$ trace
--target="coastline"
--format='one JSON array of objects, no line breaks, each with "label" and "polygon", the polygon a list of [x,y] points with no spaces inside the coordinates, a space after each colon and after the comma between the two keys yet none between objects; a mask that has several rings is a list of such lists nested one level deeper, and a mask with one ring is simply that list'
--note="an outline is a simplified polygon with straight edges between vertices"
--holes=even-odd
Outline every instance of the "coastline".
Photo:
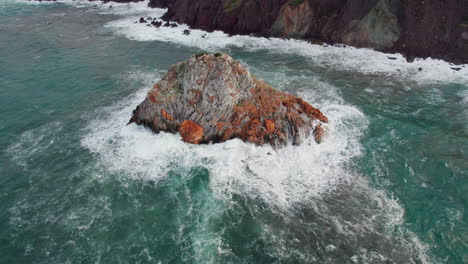
[{"label": "coastline", "polygon": [[[163,8],[167,10],[161,18],[165,21],[175,22],[188,25],[190,29],[198,29],[208,32],[221,31],[230,36],[249,36],[269,38],[277,38],[287,40],[299,40],[314,44],[325,45],[348,46],[358,48],[366,48],[385,53],[391,56],[396,53],[401,54],[409,63],[419,59],[439,59],[454,64],[453,70],[460,70],[460,66],[468,63],[468,32],[463,23],[457,25],[463,29],[455,28],[461,36],[456,45],[450,43],[455,38],[451,35],[449,40],[440,40],[441,36],[434,33],[433,41],[425,42],[420,39],[408,40],[422,33],[400,29],[399,38],[391,40],[391,46],[388,38],[393,36],[382,36],[383,32],[370,32],[363,30],[349,33],[343,33],[347,30],[337,26],[331,30],[327,29],[325,33],[320,31],[315,33],[306,31],[296,32],[302,27],[311,27],[305,19],[311,19],[312,15],[303,16],[301,21],[289,26],[288,30],[285,26],[278,31],[272,23],[278,23],[282,14],[270,15],[270,18],[262,18],[261,11],[258,16],[260,21],[267,19],[260,27],[249,28],[250,21],[236,22],[236,24],[215,21],[221,19],[241,21],[252,12],[242,4],[228,12],[215,3],[211,9],[206,9],[208,13],[201,15],[199,9],[210,5],[210,3],[186,3],[182,0],[148,0],[147,7],[152,8]],[[146,2],[146,0],[101,0],[102,4],[111,4],[139,3]],[[301,15],[297,12],[311,12],[308,6],[299,8],[306,9],[293,12],[290,16]],[[27,0],[42,2],[64,2],[59,0]],[[371,40],[372,36],[368,34],[379,34],[378,40]],[[291,1],[281,0],[282,9]],[[281,12],[277,6],[270,12],[275,13]],[[99,1],[91,0],[83,0],[95,5]],[[369,5],[362,4],[361,8],[369,10]],[[452,6],[456,6],[458,0],[454,0]],[[373,23],[381,23],[375,17]],[[411,23],[406,20],[398,23]],[[407,27],[420,26],[411,24]],[[420,44],[421,48],[414,48]],[[357,23],[356,19],[350,22]],[[435,21],[430,25],[439,23]],[[247,12],[245,16],[241,14]],[[209,0],[213,2],[218,0]],[[196,11],[187,11],[192,9]]]}]

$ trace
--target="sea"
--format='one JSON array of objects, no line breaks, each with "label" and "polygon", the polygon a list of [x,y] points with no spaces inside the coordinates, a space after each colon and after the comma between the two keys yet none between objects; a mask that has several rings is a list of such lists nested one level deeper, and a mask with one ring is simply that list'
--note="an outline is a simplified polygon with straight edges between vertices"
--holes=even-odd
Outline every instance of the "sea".
[{"label": "sea", "polygon": [[[167,10],[147,8],[147,2],[125,4],[79,1],[35,2],[16,0],[1,0],[0,5],[0,264],[42,263],[195,263],[338,263],[468,263],[468,67],[430,58],[407,62],[401,54],[389,54],[341,45],[313,44],[300,40],[227,35],[221,31],[209,32],[193,29],[189,36],[182,33],[188,26],[154,28],[137,22],[140,17],[160,18]],[[268,146],[258,146],[236,139],[217,144],[193,145],[182,142],[180,135],[154,132],[135,124],[127,125],[133,110],[145,97],[150,88],[166,73],[170,66],[200,52],[223,52],[238,60],[254,75],[279,90],[301,97],[328,116],[327,133],[322,144],[316,144],[311,136],[300,145],[274,149]]]}]

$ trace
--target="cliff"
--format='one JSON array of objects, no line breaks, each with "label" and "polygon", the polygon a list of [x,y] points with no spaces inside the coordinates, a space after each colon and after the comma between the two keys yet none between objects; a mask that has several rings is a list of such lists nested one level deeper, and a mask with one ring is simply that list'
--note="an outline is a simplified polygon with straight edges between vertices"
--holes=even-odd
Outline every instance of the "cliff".
[{"label": "cliff", "polygon": [[359,47],[368,47],[387,52],[399,52],[404,54],[410,59],[417,57],[427,57],[440,58],[459,63],[468,63],[468,0],[427,0],[423,1],[399,0],[252,0],[150,0],[160,7],[168,7],[168,11],[163,18],[188,24],[193,27],[210,31],[215,30],[221,30],[230,34],[255,34],[263,36],[289,37],[315,41],[321,41],[329,43],[342,43]]},{"label": "cliff", "polygon": [[[439,58],[459,64],[468,62],[468,0],[426,0],[422,1],[408,0],[252,0],[149,0],[149,7],[169,8],[163,19],[187,24],[192,27],[210,31],[221,30],[229,34],[251,34],[268,37],[270,36],[302,39],[314,42],[341,43],[353,46],[371,48],[386,52],[400,52],[410,61],[417,57],[426,57]],[[103,2],[137,2],[145,0],[103,0]],[[40,1],[56,1],[54,0],[36,0]]]},{"label": "cliff", "polygon": [[130,123],[147,126],[157,133],[162,131],[180,134],[184,142],[195,144],[223,142],[230,139],[236,138],[259,145],[268,144],[277,147],[290,143],[299,144],[308,136],[313,133],[317,142],[321,142],[324,131],[321,124],[329,121],[320,111],[301,99],[274,89],[267,84],[255,78],[237,61],[225,54],[199,54],[183,62],[173,65],[166,75],[150,90],[145,99],[134,111]]}]

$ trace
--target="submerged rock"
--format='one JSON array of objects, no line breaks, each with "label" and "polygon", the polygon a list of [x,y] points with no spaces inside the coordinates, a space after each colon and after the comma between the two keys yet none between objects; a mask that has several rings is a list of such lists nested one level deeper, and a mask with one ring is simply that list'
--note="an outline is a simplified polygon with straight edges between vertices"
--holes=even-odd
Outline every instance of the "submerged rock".
[{"label": "submerged rock", "polygon": [[163,23],[161,22],[163,21],[159,21],[153,20],[151,23],[151,25],[157,28],[161,27]]},{"label": "submerged rock", "polygon": [[255,78],[237,61],[225,54],[217,53],[215,54],[198,54],[184,62],[173,65],[166,75],[150,90],[146,98],[134,111],[130,122],[149,127],[155,132],[163,131],[181,134],[183,141],[194,144],[223,142],[230,139],[235,138],[260,145],[265,144],[280,146],[288,143],[299,144],[306,137],[313,133],[317,142],[321,142],[324,130],[321,124],[328,122],[327,117],[302,99],[276,90],[267,84]]}]

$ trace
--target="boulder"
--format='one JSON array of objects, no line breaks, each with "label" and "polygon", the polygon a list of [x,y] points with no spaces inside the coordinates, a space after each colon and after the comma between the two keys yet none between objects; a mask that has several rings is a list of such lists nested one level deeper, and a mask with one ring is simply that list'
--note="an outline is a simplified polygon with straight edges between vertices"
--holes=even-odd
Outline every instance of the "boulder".
[{"label": "boulder", "polygon": [[161,27],[162,25],[162,21],[158,21],[154,20],[151,22],[151,25],[157,28]]},{"label": "boulder", "polygon": [[129,123],[134,123],[151,128],[156,133],[163,131],[174,133],[179,132],[184,142],[195,144],[223,142],[230,139],[236,138],[259,145],[268,144],[277,147],[290,143],[299,145],[305,137],[314,136],[317,142],[321,141],[325,131],[321,123],[328,123],[328,118],[318,110],[302,99],[274,89],[269,85],[253,76],[237,61],[225,54],[217,53],[215,54],[198,54],[183,62],[173,65],[164,77],[148,92],[147,96],[141,104],[137,106]]}]

